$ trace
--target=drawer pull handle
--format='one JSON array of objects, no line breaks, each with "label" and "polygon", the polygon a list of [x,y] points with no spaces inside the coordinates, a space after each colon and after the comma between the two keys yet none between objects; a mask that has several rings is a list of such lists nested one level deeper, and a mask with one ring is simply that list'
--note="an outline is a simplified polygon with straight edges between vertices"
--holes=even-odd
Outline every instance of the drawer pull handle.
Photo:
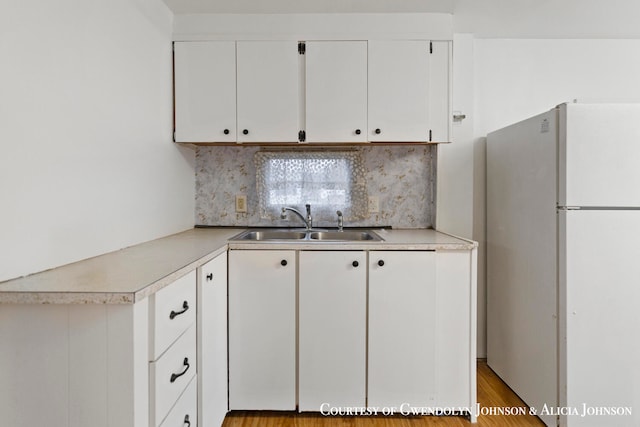
[{"label": "drawer pull handle", "polygon": [[182,376],[189,370],[190,366],[188,359],[188,358],[185,357],[183,363],[184,366],[186,366],[184,370],[180,373],[178,374],[174,374],[176,373],[171,374],[170,382],[172,383],[175,382],[176,379]]},{"label": "drawer pull handle", "polygon": [[385,262],[383,260],[379,260],[378,263],[378,264],[380,267],[384,266]]},{"label": "drawer pull handle", "polygon": [[282,260],[281,263],[282,266],[286,266],[288,264],[287,260]]},{"label": "drawer pull handle", "polygon": [[190,423],[189,415],[185,415],[185,416],[184,420],[183,425],[185,424],[189,427],[191,426],[191,421]]},{"label": "drawer pull handle", "polygon": [[187,301],[184,301],[183,304],[183,310],[178,312],[172,310],[169,317],[173,320],[175,317],[184,313],[189,309],[189,306]]},{"label": "drawer pull handle", "polygon": [[359,262],[357,261],[353,261],[352,264],[353,267],[357,267],[359,266]]},{"label": "drawer pull handle", "polygon": [[208,281],[211,281],[213,278],[213,274],[211,273],[209,273],[206,277]]}]

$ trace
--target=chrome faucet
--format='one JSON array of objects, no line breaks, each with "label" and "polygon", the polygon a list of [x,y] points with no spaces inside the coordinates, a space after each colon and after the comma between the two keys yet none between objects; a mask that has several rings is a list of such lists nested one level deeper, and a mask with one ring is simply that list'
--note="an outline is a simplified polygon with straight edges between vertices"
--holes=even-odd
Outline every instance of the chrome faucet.
[{"label": "chrome faucet", "polygon": [[338,219],[338,231],[340,232],[344,231],[343,228],[343,215],[341,211],[339,210],[335,213],[337,213]]},{"label": "chrome faucet", "polygon": [[306,204],[307,218],[301,212],[294,208],[288,207],[282,207],[281,218],[286,219],[287,218],[286,211],[290,211],[296,214],[304,223],[307,230],[311,230],[312,226],[312,220],[310,204]]}]

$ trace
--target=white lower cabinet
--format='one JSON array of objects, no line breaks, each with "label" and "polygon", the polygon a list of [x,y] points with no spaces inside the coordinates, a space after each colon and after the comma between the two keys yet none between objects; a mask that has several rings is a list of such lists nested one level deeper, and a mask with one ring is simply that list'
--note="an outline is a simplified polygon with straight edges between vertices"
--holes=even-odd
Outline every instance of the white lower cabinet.
[{"label": "white lower cabinet", "polygon": [[230,250],[229,255],[229,406],[231,410],[249,409],[254,410],[294,410],[296,406],[296,252],[291,250]]},{"label": "white lower cabinet", "polygon": [[193,378],[182,395],[178,400],[173,408],[159,427],[195,427],[203,423],[198,424],[198,419],[197,378]]},{"label": "white lower cabinet", "polygon": [[299,411],[320,411],[323,404],[345,407],[365,407],[366,389],[366,287],[367,276],[366,251],[300,251],[299,259]]},{"label": "white lower cabinet", "polygon": [[368,406],[373,407],[401,407],[404,403],[414,407],[433,407],[436,401],[436,356],[435,352],[436,332],[436,280],[435,263],[436,253],[432,251],[372,251],[369,255],[369,323],[368,365]]},{"label": "white lower cabinet", "polygon": [[476,294],[477,248],[470,251],[448,250],[436,250],[436,281],[437,285],[436,302],[436,331],[437,403],[440,407],[475,407],[476,403]]},{"label": "white lower cabinet", "polygon": [[227,254],[225,251],[198,269],[197,295],[198,307],[198,327],[197,332],[198,344],[198,418],[200,427],[220,427],[228,410],[228,368],[227,335]]},{"label": "white lower cabinet", "polygon": [[[416,409],[435,408],[471,412],[471,421],[475,423],[476,385],[475,312],[477,252],[473,250],[402,251],[230,250],[229,259],[229,365],[230,409],[259,410],[294,410],[297,406],[299,411],[319,411],[327,407],[355,407]],[[297,331],[297,377],[296,372],[296,327]]]},{"label": "white lower cabinet", "polygon": [[150,363],[150,380],[152,425],[159,426],[162,422],[186,387],[194,377],[196,372],[196,329],[192,327],[182,336],[156,361]]},{"label": "white lower cabinet", "polygon": [[[227,320],[226,254],[221,255],[150,296],[132,304],[3,304],[0,310],[0,343],[0,366],[20,368],[0,370],[0,409],[3,425],[91,427],[220,427],[227,409],[320,411],[322,404],[345,407],[391,407],[406,404],[419,407],[474,408],[476,403],[476,249],[424,251],[348,251],[230,250],[228,257],[228,361],[229,409],[227,405]],[[193,289],[198,290],[195,306]]]},{"label": "white lower cabinet", "polygon": [[192,271],[157,292],[150,297],[150,308],[151,312],[150,327],[150,361],[158,359],[162,353],[196,321],[196,272]]},{"label": "white lower cabinet", "polygon": [[[181,319],[189,319],[188,312],[195,312],[196,303],[195,298],[195,272],[192,272],[151,296],[151,329],[155,331],[156,338],[150,341],[166,343],[164,346],[150,345],[149,382],[150,427],[160,426],[192,380],[196,376],[197,362],[197,356],[195,314],[191,318],[191,323],[182,334],[174,335],[179,330],[174,327],[168,327],[161,329],[155,326],[162,325],[165,317],[171,322]],[[167,296],[171,296],[168,301],[164,302]]]}]

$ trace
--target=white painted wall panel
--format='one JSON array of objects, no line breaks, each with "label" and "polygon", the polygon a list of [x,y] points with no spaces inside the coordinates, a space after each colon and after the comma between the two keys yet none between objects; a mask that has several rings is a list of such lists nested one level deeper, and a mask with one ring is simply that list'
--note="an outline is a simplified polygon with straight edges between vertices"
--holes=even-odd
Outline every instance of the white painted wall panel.
[{"label": "white painted wall panel", "polygon": [[622,101],[640,100],[640,86],[635,84],[640,73],[640,40],[583,40],[477,39],[475,43],[476,135],[480,137],[489,132],[548,110],[558,104],[575,99],[589,100]]},{"label": "white painted wall panel", "polygon": [[2,155],[0,159],[0,191],[2,202],[0,213],[0,281],[75,261],[186,229],[193,225],[194,175],[192,151],[174,146],[172,142],[172,93],[171,42],[172,14],[160,0],[142,0],[121,2],[68,0],[61,2],[36,1],[4,3],[0,20],[1,35],[0,52],[3,62],[0,72],[0,125],[2,129]]},{"label": "white painted wall panel", "polygon": [[[277,40],[346,40],[374,38],[379,39],[417,39],[450,40],[452,36],[453,15],[446,13],[293,13],[288,7],[286,13],[260,13],[180,14],[175,16],[174,33],[174,40],[262,40],[266,39]],[[331,10],[323,3],[322,6],[327,12]]]}]

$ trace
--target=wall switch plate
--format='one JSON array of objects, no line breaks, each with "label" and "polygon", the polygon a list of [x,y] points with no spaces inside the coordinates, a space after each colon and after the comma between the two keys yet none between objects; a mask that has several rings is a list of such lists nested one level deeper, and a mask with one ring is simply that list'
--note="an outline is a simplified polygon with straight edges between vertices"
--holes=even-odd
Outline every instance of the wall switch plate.
[{"label": "wall switch plate", "polygon": [[247,213],[247,200],[246,195],[236,195],[235,202],[235,211],[238,213]]},{"label": "wall switch plate", "polygon": [[368,212],[371,213],[378,213],[379,211],[379,198],[376,196],[369,196],[368,201]]}]

